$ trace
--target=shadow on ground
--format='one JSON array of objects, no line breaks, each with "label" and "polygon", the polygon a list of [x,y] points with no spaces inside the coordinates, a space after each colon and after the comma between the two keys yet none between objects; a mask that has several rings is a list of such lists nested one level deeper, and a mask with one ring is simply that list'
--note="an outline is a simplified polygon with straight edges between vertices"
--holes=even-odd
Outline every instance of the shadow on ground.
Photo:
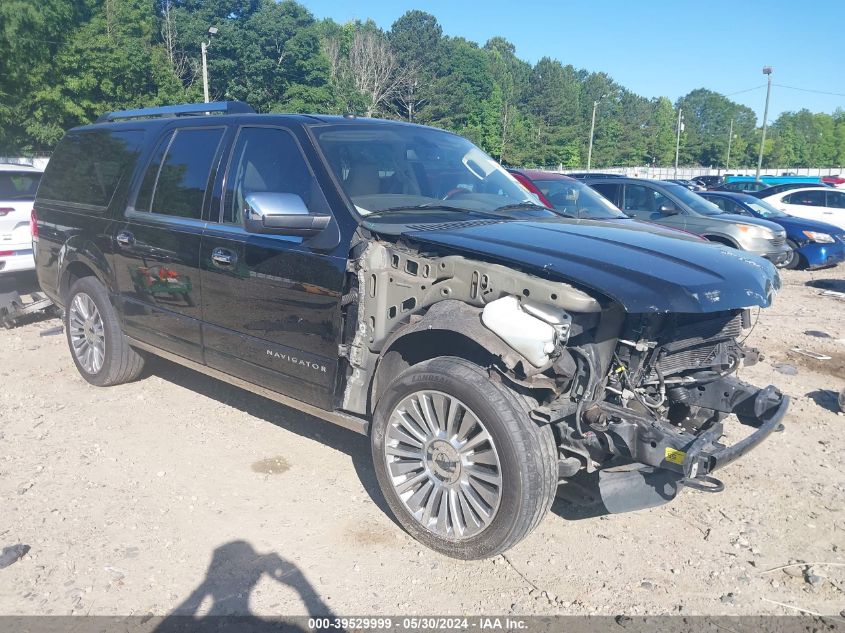
[{"label": "shadow on ground", "polygon": [[845,279],[830,279],[826,278],[824,279],[815,279],[806,282],[806,285],[812,287],[824,290],[830,290],[838,292],[845,292]]},{"label": "shadow on ground", "polygon": [[225,544],[215,549],[206,576],[191,594],[155,627],[155,633],[173,633],[179,631],[307,631],[306,627],[291,621],[261,618],[251,612],[249,604],[250,595],[262,578],[266,576],[295,591],[305,607],[309,616],[334,618],[332,612],[297,566],[275,553],[258,553],[248,542],[237,540]]},{"label": "shadow on ground", "polygon": [[167,381],[237,409],[304,437],[321,443],[349,455],[361,483],[372,500],[391,520],[395,521],[380,491],[372,465],[368,438],[247,391],[158,357],[150,357],[144,375],[153,374]]},{"label": "shadow on ground", "polygon": [[830,412],[837,413],[840,411],[838,401],[838,393],[832,390],[819,389],[806,393],[805,395],[810,398],[820,407]]}]

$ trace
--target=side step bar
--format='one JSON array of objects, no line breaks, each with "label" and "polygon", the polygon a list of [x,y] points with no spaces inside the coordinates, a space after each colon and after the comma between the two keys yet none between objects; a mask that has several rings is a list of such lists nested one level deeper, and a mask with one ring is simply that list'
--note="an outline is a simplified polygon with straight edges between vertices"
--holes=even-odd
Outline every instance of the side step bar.
[{"label": "side step bar", "polygon": [[238,378],[234,376],[161,349],[127,336],[126,338],[129,345],[211,377],[287,406],[363,435],[368,435],[369,421],[363,418],[337,411],[328,411]]}]

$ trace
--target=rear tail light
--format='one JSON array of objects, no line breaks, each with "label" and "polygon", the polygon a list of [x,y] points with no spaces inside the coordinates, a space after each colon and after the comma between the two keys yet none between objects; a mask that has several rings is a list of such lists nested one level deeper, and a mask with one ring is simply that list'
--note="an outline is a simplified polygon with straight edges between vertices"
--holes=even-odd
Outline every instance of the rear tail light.
[{"label": "rear tail light", "polygon": [[0,251],[0,257],[7,257],[11,256],[16,252],[14,251],[8,250],[10,251]]},{"label": "rear tail light", "polygon": [[34,207],[31,212],[30,221],[30,227],[31,235],[33,240],[37,240],[38,236],[37,214]]}]

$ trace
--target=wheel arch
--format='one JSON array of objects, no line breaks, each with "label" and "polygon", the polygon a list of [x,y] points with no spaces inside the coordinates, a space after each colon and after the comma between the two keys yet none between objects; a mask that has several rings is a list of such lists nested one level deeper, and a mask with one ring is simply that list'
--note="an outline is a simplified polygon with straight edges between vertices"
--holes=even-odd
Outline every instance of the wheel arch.
[{"label": "wheel arch", "polygon": [[59,276],[57,289],[60,298],[64,301],[69,290],[76,281],[84,277],[94,276],[105,286],[110,293],[114,290],[111,281],[111,267],[102,251],[90,242],[86,242],[78,245],[73,244],[73,239],[64,244],[60,257]]},{"label": "wheel arch", "polygon": [[736,241],[729,237],[724,235],[718,234],[702,234],[702,236],[709,241],[722,244],[736,249],[740,249],[739,245]]},{"label": "wheel arch", "polygon": [[442,356],[458,357],[486,368],[495,364],[511,369],[520,364],[524,367],[530,367],[527,360],[481,323],[480,314],[481,310],[455,300],[447,300],[435,304],[422,318],[399,329],[387,341],[380,354],[371,384],[369,409],[372,413],[390,381],[407,368],[425,361]]}]

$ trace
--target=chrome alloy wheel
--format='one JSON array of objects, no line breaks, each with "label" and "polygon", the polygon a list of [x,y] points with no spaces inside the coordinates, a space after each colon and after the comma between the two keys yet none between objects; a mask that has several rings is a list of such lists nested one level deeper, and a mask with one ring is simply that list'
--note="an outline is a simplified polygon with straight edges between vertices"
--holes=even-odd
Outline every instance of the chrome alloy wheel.
[{"label": "chrome alloy wheel", "polygon": [[426,529],[439,536],[454,540],[466,539],[483,531],[496,515],[502,497],[502,476],[498,453],[492,438],[478,417],[460,400],[440,391],[422,390],[407,396],[395,408],[389,418],[384,451],[387,469],[394,489],[411,515]]},{"label": "chrome alloy wheel", "polygon": [[74,296],[69,308],[68,317],[69,336],[73,353],[77,360],[88,374],[95,375],[99,372],[103,365],[105,354],[105,336],[102,318],[93,300],[86,293],[80,292]]}]

